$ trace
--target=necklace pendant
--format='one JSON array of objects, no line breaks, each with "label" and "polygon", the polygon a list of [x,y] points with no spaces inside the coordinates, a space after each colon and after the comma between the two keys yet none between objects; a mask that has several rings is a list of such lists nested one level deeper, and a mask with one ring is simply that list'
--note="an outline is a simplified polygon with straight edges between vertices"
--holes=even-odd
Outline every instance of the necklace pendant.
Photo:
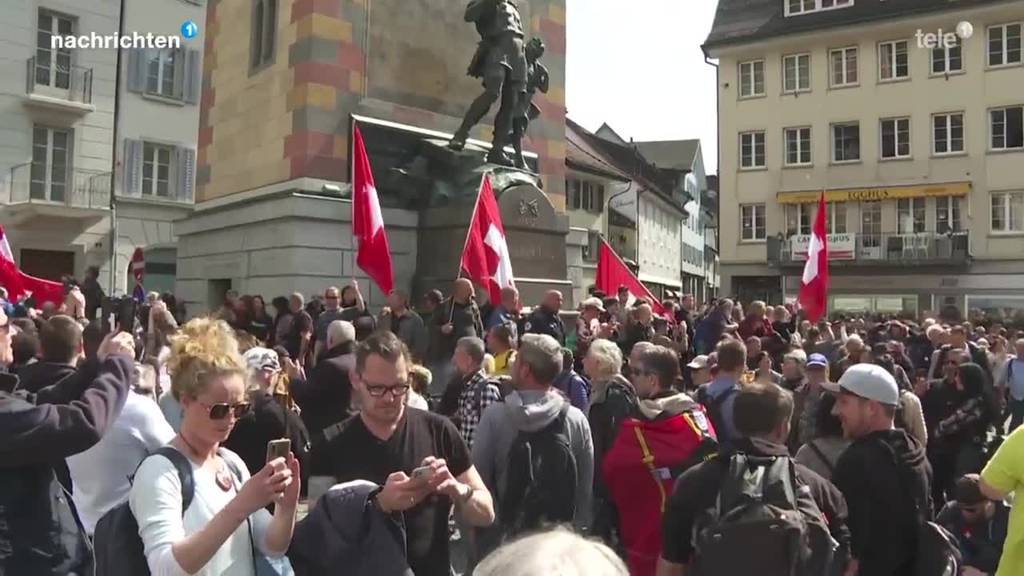
[{"label": "necklace pendant", "polygon": [[232,486],[232,479],[230,474],[222,468],[216,473],[215,478],[216,484],[224,491],[226,492],[230,490]]}]

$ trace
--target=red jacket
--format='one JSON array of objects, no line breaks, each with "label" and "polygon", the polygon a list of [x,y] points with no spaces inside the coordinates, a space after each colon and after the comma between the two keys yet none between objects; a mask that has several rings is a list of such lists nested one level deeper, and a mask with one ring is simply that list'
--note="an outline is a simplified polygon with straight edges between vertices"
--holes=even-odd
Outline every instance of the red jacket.
[{"label": "red jacket", "polygon": [[752,315],[746,317],[738,326],[737,333],[744,341],[751,337],[763,338],[774,335],[774,330],[770,322],[765,318],[758,318]]}]

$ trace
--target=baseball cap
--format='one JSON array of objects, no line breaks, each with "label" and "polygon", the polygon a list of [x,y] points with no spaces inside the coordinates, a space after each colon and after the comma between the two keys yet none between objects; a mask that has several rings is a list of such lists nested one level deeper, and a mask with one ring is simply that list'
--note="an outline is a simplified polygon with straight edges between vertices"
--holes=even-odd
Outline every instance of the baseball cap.
[{"label": "baseball cap", "polygon": [[698,355],[686,366],[691,369],[698,370],[706,368],[709,366],[709,357],[706,355]]},{"label": "baseball cap", "polygon": [[888,406],[897,406],[899,399],[898,388],[894,377],[882,367],[874,364],[861,363],[850,367],[842,376],[837,383],[823,383],[822,385],[825,389],[835,393],[844,391],[869,400],[875,401]]},{"label": "baseball cap", "polygon": [[243,358],[249,370],[253,372],[268,369],[276,371],[280,371],[281,368],[277,353],[270,349],[259,347],[254,347],[245,352]]},{"label": "baseball cap", "polygon": [[955,499],[958,504],[970,506],[986,501],[987,499],[983,494],[980,487],[980,476],[977,474],[967,474],[960,478],[955,483]]},{"label": "baseball cap", "polygon": [[605,308],[601,299],[595,297],[591,297],[584,300],[581,305],[582,309],[592,308],[600,311],[601,312],[605,312]]},{"label": "baseball cap", "polygon": [[809,367],[815,366],[822,367],[828,367],[828,361],[826,357],[822,354],[818,353],[814,353],[809,356],[806,366]]}]

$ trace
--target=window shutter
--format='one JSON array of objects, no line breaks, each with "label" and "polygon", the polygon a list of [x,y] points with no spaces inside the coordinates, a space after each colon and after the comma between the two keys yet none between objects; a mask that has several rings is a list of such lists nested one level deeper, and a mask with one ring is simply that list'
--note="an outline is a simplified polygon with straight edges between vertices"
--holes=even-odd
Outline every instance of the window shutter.
[{"label": "window shutter", "polygon": [[143,157],[143,144],[141,140],[124,139],[124,157],[122,177],[122,194],[129,197],[141,197],[141,173]]},{"label": "window shutter", "polygon": [[140,49],[127,49],[128,57],[127,76],[128,82],[127,86],[129,91],[134,92],[143,92],[145,88],[145,64],[144,50]]},{"label": "window shutter", "polygon": [[188,49],[184,51],[185,53],[185,61],[183,83],[183,98],[186,102],[194,104],[199,102],[201,78],[201,54],[199,50],[193,49]]},{"label": "window shutter", "polygon": [[178,200],[184,202],[194,202],[195,166],[196,154],[195,149],[180,147],[176,149],[177,163],[177,178],[176,191]]}]

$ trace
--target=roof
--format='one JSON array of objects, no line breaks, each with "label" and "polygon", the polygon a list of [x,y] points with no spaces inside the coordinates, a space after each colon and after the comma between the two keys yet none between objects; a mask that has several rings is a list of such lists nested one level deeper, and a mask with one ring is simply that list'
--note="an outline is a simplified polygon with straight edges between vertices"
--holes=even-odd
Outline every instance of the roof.
[{"label": "roof", "polygon": [[613,129],[607,123],[603,123],[595,133],[598,137],[623,145],[627,144],[626,140]]},{"label": "roof", "polygon": [[678,176],[667,170],[661,170],[647,161],[634,146],[613,142],[588,131],[577,123],[567,118],[567,136],[572,131],[581,138],[590,149],[598,153],[602,160],[635,182],[644,189],[654,193],[677,210],[682,211],[682,204],[673,198],[672,193]]},{"label": "roof", "polygon": [[747,43],[786,35],[893,19],[913,15],[1018,1],[1014,0],[854,0],[854,5],[847,8],[828,10],[786,18],[784,12],[784,0],[718,0],[718,5],[712,29],[703,47],[706,53],[710,48]]},{"label": "roof", "polygon": [[567,118],[566,121],[567,163],[569,167],[619,181],[628,182],[633,180],[628,174],[618,168],[606,158],[602,152],[591,145],[584,136],[587,131],[575,122]]},{"label": "roof", "polygon": [[683,171],[691,171],[697,154],[700,149],[700,140],[696,139],[683,140],[638,142],[634,143],[643,156],[650,162],[659,168]]}]

